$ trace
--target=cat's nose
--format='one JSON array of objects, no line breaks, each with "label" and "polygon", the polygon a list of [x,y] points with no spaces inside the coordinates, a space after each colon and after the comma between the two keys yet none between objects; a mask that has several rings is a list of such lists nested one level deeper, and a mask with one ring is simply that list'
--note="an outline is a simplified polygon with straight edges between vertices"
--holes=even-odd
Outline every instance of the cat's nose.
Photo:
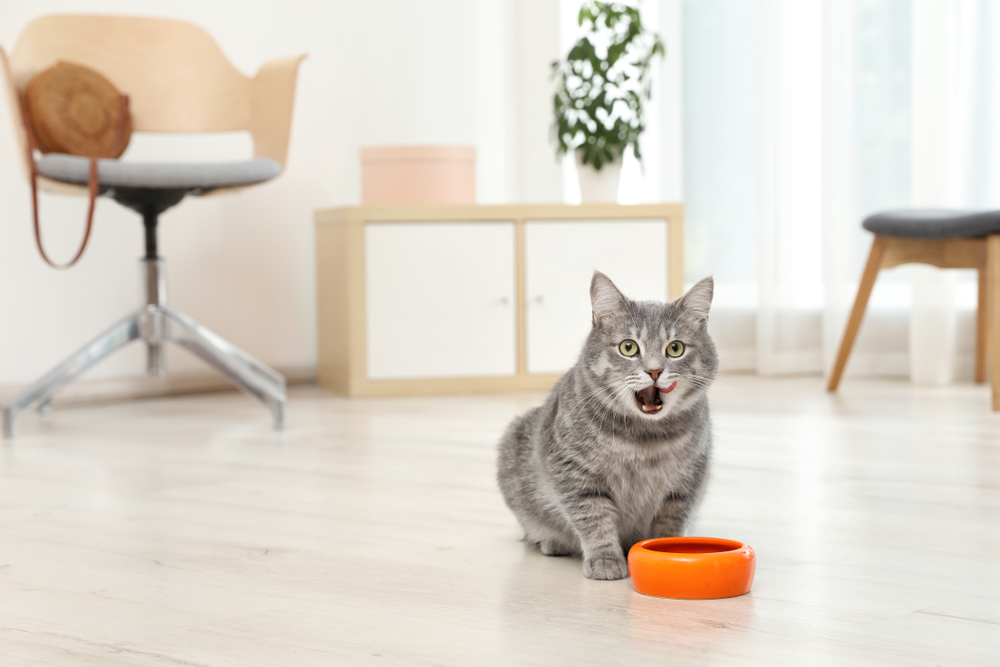
[{"label": "cat's nose", "polygon": [[646,370],[645,372],[650,375],[655,382],[663,371],[663,369],[653,369],[651,370]]}]

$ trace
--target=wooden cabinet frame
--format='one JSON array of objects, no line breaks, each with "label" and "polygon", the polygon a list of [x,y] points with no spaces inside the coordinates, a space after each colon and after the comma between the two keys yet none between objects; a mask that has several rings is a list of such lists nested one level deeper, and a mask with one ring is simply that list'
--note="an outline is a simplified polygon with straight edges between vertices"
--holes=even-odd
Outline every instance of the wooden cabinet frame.
[{"label": "wooden cabinet frame", "polygon": [[[644,219],[667,221],[667,294],[674,300],[683,292],[683,204],[677,203],[625,206],[613,204],[559,205],[461,205],[365,206],[318,210],[315,215],[318,317],[318,381],[320,385],[350,396],[375,396],[460,393],[514,390],[547,390],[562,374],[531,374],[527,373],[525,254],[524,231],[526,222],[541,221],[629,220]],[[471,223],[478,222],[513,222],[515,231],[515,309],[517,372],[509,376],[413,379],[399,380],[369,380],[367,373],[367,328],[365,270],[365,225],[382,223]]]}]

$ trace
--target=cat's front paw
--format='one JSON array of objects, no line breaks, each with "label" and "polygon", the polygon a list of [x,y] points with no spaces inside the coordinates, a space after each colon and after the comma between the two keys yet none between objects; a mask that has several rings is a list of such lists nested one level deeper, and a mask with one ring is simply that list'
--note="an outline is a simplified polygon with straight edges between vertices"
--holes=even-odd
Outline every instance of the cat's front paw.
[{"label": "cat's front paw", "polygon": [[600,555],[584,560],[584,575],[589,578],[597,580],[616,580],[628,577],[628,567],[627,562],[623,556],[607,555]]}]

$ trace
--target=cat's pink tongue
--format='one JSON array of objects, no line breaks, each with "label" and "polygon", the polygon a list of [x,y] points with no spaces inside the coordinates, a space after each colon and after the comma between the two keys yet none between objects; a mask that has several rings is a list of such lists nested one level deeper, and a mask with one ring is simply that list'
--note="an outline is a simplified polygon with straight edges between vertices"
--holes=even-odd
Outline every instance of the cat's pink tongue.
[{"label": "cat's pink tongue", "polygon": [[675,389],[677,385],[677,381],[673,381],[669,386],[665,388],[661,388],[660,391],[661,394],[667,394],[671,392]]}]

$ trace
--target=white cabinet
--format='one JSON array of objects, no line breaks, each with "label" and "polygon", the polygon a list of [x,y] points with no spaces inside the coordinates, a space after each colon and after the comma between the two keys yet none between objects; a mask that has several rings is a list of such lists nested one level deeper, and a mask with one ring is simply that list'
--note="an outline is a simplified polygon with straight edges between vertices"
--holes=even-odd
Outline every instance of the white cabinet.
[{"label": "white cabinet", "polygon": [[369,224],[365,229],[365,268],[367,331],[367,366],[369,379],[380,380],[514,375],[516,371],[515,274],[515,231],[513,222],[461,222],[419,223],[402,222]]},{"label": "white cabinet", "polygon": [[583,220],[525,221],[524,240],[526,288],[526,323],[527,371],[531,373],[562,373],[574,364],[591,327],[590,280],[595,269],[607,274],[625,295],[636,300],[667,300],[667,271],[668,241],[666,220]]},{"label": "white cabinet", "polygon": [[317,383],[351,396],[462,393],[481,391],[547,389],[574,363],[591,325],[589,286],[594,268],[608,274],[630,298],[661,300],[679,295],[682,282],[682,204],[671,203],[625,206],[611,204],[474,206],[470,205],[366,206],[316,211],[316,254],[318,345]]}]

